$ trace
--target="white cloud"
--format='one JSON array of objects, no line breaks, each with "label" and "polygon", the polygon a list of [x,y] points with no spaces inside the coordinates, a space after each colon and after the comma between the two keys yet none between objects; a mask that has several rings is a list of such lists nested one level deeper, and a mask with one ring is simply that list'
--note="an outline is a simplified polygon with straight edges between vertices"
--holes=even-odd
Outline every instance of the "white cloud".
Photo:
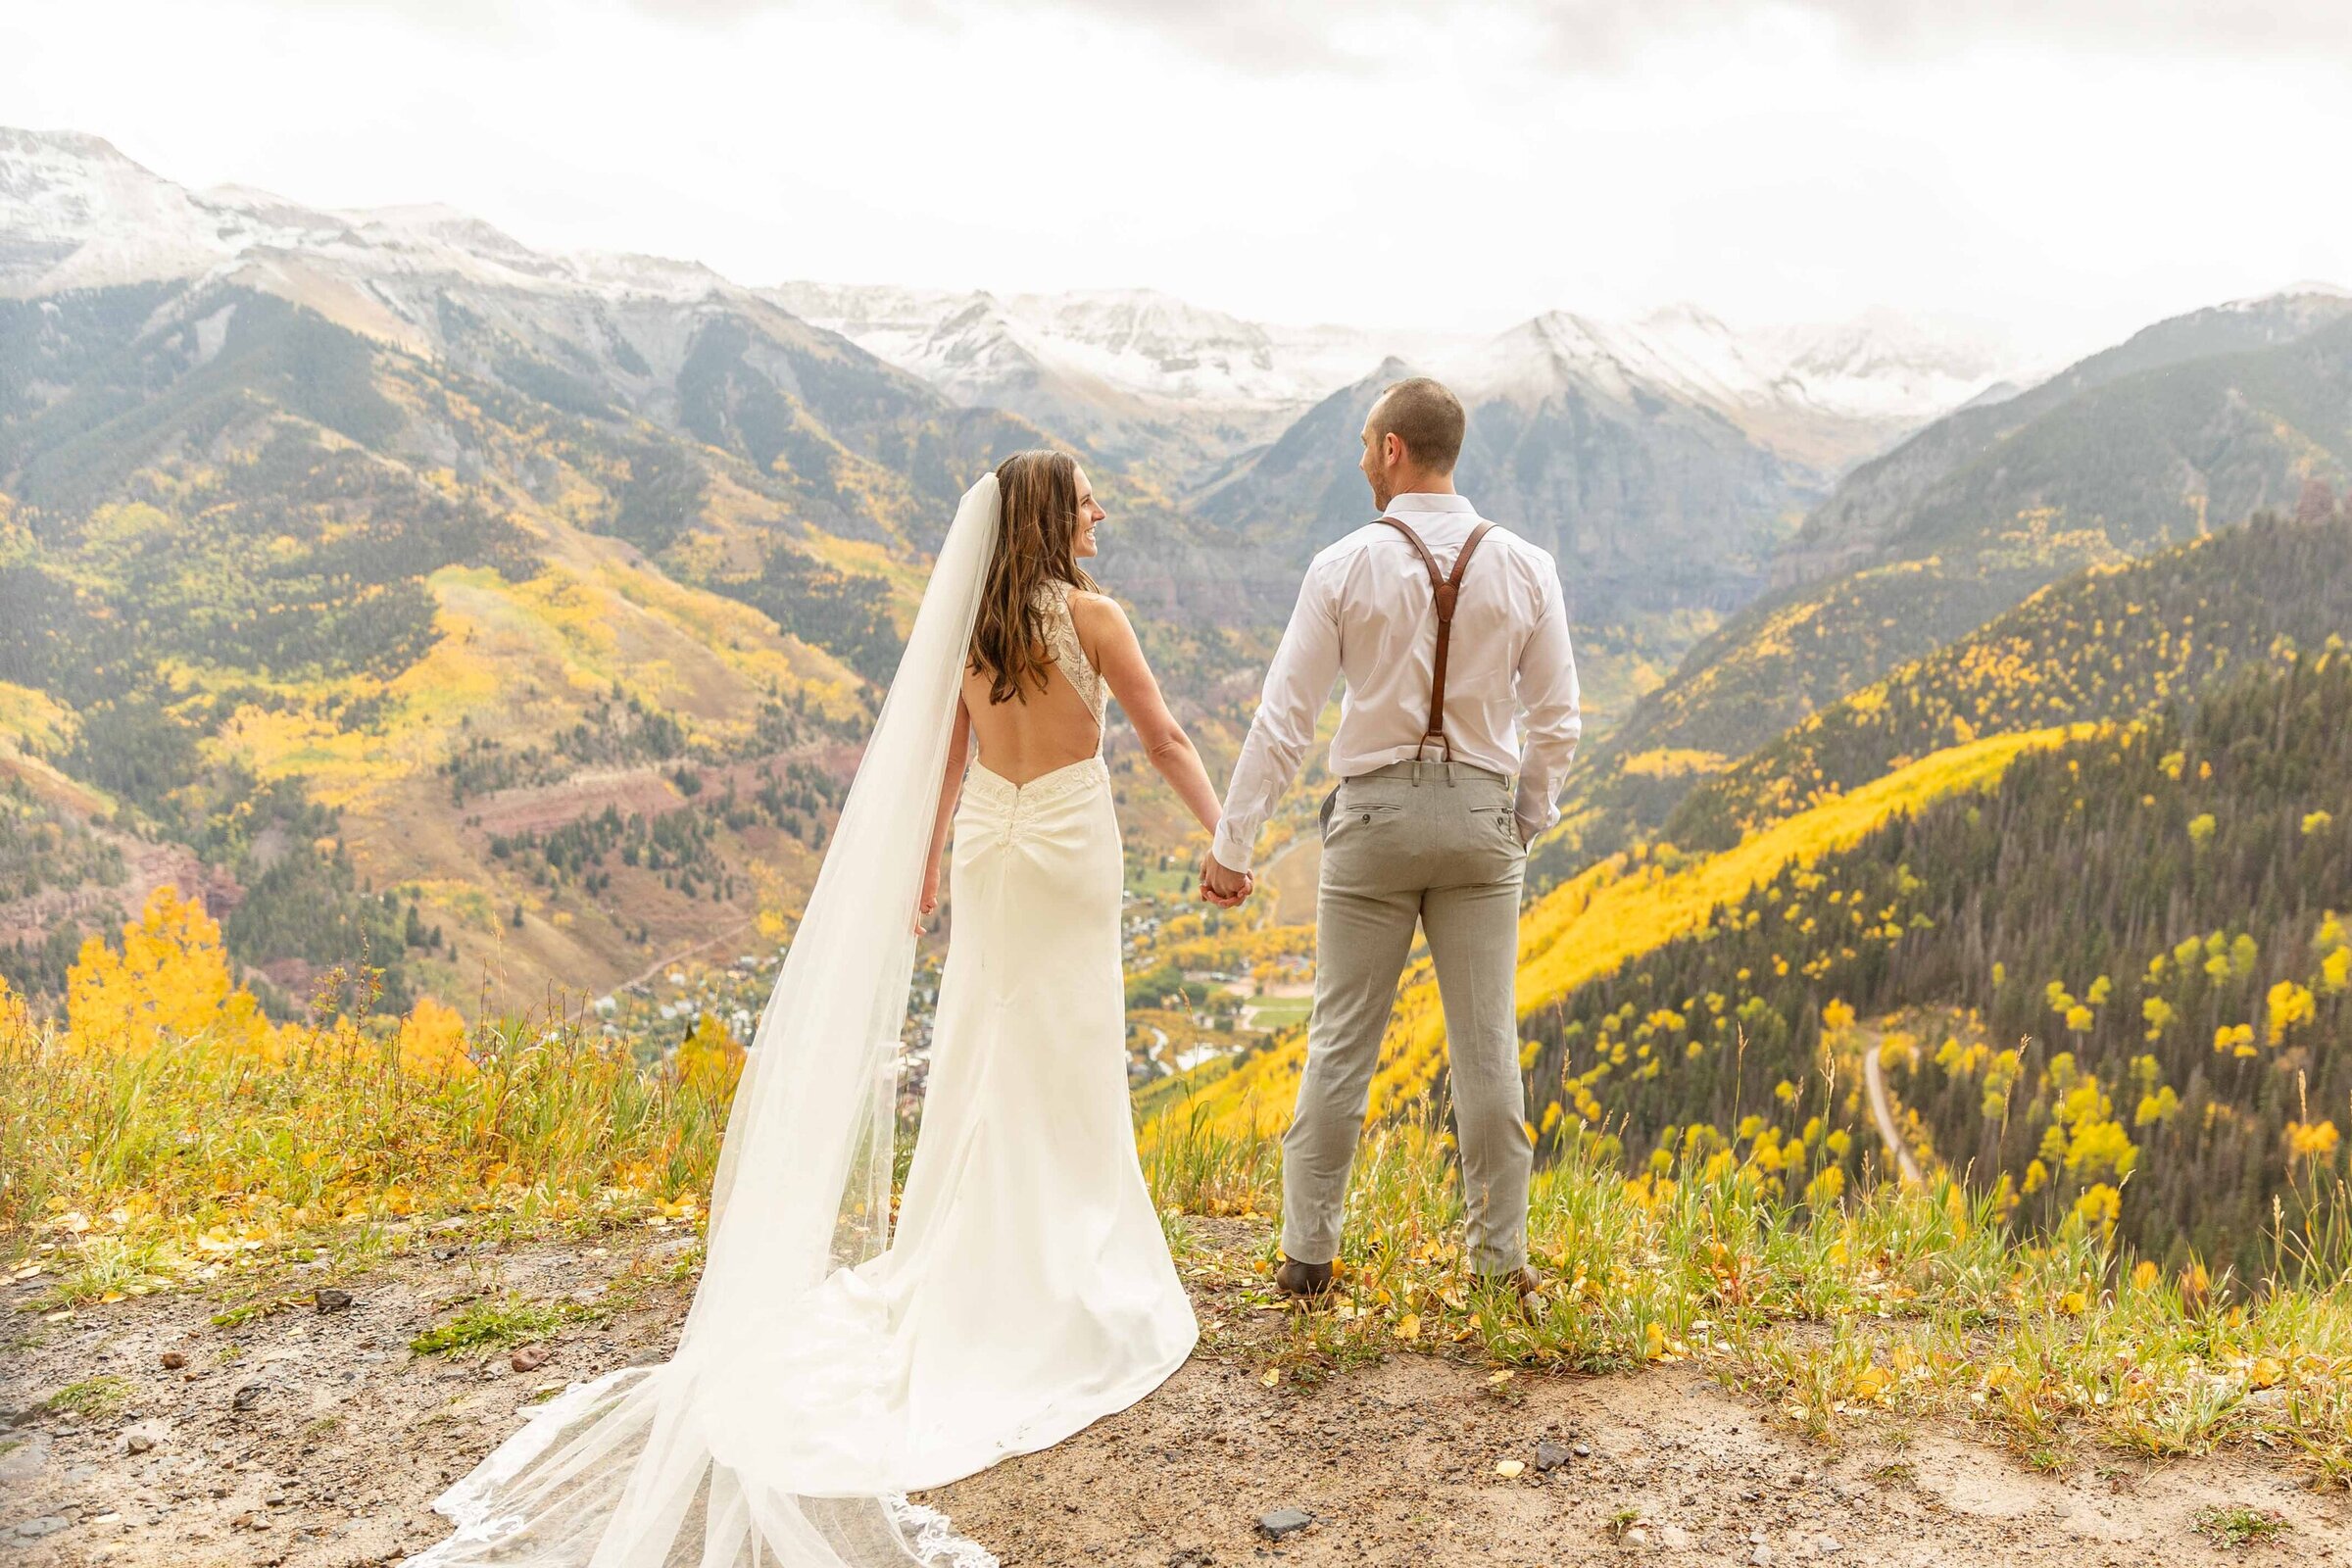
[{"label": "white cloud", "polygon": [[388,0],[325,7],[275,0],[133,1],[0,17],[0,120],[96,130],[160,172],[195,184],[238,179],[326,206],[448,200],[540,246],[632,249],[698,258],[750,282],[804,276],[1020,289],[1152,284],[1246,315],[1494,328],[1546,307],[1618,312],[1688,297],[1740,321],[1845,315],[1872,304],[1962,315],[2071,348],[2114,336],[2164,313],[2314,275],[2352,279],[2352,237],[2310,176],[2312,150],[2352,141],[2345,6],[2265,8],[2260,26],[2194,4],[1697,3],[1261,4],[1074,0],[974,6],[916,0],[860,6],[747,0]]}]

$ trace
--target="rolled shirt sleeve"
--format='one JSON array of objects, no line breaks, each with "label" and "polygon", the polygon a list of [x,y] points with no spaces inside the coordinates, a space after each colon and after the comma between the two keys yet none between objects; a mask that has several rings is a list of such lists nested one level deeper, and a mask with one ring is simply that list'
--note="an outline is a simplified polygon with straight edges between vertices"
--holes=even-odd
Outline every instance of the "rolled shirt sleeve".
[{"label": "rolled shirt sleeve", "polygon": [[1341,652],[1336,599],[1328,574],[1319,564],[1305,575],[1297,604],[1268,670],[1259,705],[1235,766],[1212,846],[1213,858],[1232,870],[1251,869],[1256,838],[1279,800],[1291,785],[1314,740],[1317,719],[1330,698],[1339,671]]},{"label": "rolled shirt sleeve", "polygon": [[1524,646],[1516,674],[1517,699],[1524,712],[1525,738],[1514,812],[1523,842],[1531,841],[1559,820],[1557,799],[1581,737],[1582,726],[1579,688],[1563,596],[1555,570],[1546,577],[1544,602],[1536,628]]}]

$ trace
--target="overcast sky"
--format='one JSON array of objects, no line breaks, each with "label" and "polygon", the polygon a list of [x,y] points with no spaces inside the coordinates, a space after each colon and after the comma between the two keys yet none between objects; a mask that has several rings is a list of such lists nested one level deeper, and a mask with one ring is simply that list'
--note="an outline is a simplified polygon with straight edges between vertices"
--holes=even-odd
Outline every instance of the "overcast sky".
[{"label": "overcast sky", "polygon": [[1449,6],[1266,0],[205,0],[0,4],[0,123],[88,129],[182,183],[247,182],[324,207],[440,200],[473,211],[536,247],[628,249],[700,259],[748,283],[811,278],[1018,290],[1151,285],[1254,318],[1494,330],[1546,308],[1614,315],[1689,299],[1742,324],[1842,318],[1873,304],[1980,322],[2047,350],[2085,347],[2185,308],[2317,278],[2352,283],[2352,202],[2337,177],[2352,135],[2352,6],[2341,0],[1497,0]]}]

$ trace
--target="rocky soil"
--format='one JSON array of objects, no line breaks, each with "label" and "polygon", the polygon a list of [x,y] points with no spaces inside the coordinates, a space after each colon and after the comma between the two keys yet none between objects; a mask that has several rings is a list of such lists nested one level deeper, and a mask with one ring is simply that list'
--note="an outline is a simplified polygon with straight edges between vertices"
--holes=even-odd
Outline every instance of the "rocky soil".
[{"label": "rocky soil", "polygon": [[[2088,1453],[2062,1475],[2035,1475],[1955,1425],[1881,1421],[1833,1446],[1811,1440],[1688,1363],[1599,1379],[1516,1376],[1498,1390],[1485,1369],[1405,1353],[1305,1389],[1264,1386],[1262,1347],[1281,1327],[1229,1284],[1200,1286],[1202,1313],[1231,1325],[1157,1395],[1049,1451],[1016,1459],[928,1497],[1010,1568],[1051,1565],[1568,1564],[1646,1556],[1689,1564],[2093,1565],[2260,1560],[2352,1564],[2352,1498],[2310,1492],[2285,1464],[2233,1455],[2154,1465]],[[0,1424],[0,1561],[27,1568],[288,1565],[327,1568],[394,1561],[444,1533],[428,1501],[563,1383],[667,1352],[685,1305],[684,1237],[646,1232],[601,1242],[502,1244],[432,1232],[370,1272],[334,1279],[299,1270],[224,1290],[147,1297],[46,1321],[36,1279],[1,1287]],[[555,1307],[564,1319],[526,1345],[482,1346],[449,1356],[414,1353],[410,1340],[474,1306],[518,1299]],[[2231,1551],[2195,1528],[2204,1510],[2229,1507],[2274,1515],[2278,1532]]]}]

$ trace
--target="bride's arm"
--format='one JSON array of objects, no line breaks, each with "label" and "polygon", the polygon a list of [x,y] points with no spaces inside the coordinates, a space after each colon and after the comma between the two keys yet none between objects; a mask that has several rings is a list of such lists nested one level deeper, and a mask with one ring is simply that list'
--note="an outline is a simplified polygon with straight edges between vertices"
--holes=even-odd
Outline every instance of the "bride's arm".
[{"label": "bride's arm", "polygon": [[918,901],[915,928],[918,933],[938,906],[942,860],[959,796],[969,748],[970,714],[960,698],[956,703],[942,783]]},{"label": "bride's arm", "polygon": [[1115,601],[1096,594],[1071,594],[1073,619],[1086,650],[1114,696],[1155,769],[1167,780],[1205,831],[1214,834],[1222,805],[1192,742],[1167,706],[1125,612]]}]

